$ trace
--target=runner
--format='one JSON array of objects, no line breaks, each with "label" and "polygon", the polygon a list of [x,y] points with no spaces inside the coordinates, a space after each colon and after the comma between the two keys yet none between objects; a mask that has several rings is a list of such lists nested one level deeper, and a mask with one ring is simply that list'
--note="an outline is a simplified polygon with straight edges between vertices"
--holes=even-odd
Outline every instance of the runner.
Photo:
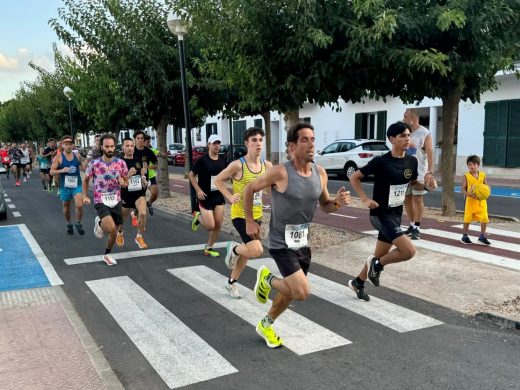
[{"label": "runner", "polygon": [[50,175],[50,167],[49,160],[48,158],[44,156],[44,152],[45,148],[42,146],[39,150],[39,155],[38,153],[37,158],[40,174],[41,180],[43,187],[43,191],[46,192],[49,190],[50,180],[51,180]]},{"label": "runner", "polygon": [[30,178],[30,173],[32,169],[31,162],[31,154],[29,148],[28,148],[26,143],[22,142],[19,151],[21,152],[20,161],[21,169],[22,167],[23,181],[24,183],[27,182],[28,178]]},{"label": "runner", "polygon": [[15,186],[21,186],[20,180],[23,171],[23,167],[21,163],[21,159],[23,155],[21,151],[18,148],[17,143],[12,143],[12,147],[9,151],[11,162],[11,171],[15,179]]},{"label": "runner", "polygon": [[127,179],[128,171],[127,167],[124,161],[114,156],[115,152],[116,140],[115,136],[111,134],[105,134],[101,136],[100,143],[102,148],[103,156],[91,161],[88,165],[85,176],[83,180],[83,200],[84,204],[90,204],[91,200],[88,196],[88,188],[90,179],[93,178],[94,194],[94,206],[98,215],[95,219],[94,226],[94,235],[98,238],[102,238],[104,232],[108,234],[108,238],[104,255],[102,259],[106,264],[111,266],[117,264],[116,260],[110,255],[116,240],[119,225],[123,224],[121,197],[121,186],[125,187],[129,184]]},{"label": "runner", "polygon": [[[150,169],[154,170],[157,169],[157,158],[155,154],[149,149],[144,146],[144,142],[145,132],[139,130],[134,133],[135,146],[134,157],[135,158],[140,161],[147,172],[147,180],[150,184],[150,191],[153,197],[153,191],[158,191],[156,178],[154,176],[153,180],[150,176]],[[153,215],[154,213],[153,207],[149,201],[147,204],[149,214]]]},{"label": "runner", "polygon": [[[55,139],[52,138],[48,139],[48,140],[46,148],[44,149],[43,156],[44,157],[48,159],[48,164],[49,168],[52,164],[52,161],[56,154],[57,149],[57,143]],[[50,182],[49,193],[53,188],[57,188],[59,185],[59,176],[55,176],[50,178]]]},{"label": "runner", "polygon": [[63,151],[54,158],[50,170],[50,175],[60,175],[60,198],[63,203],[63,212],[67,225],[67,232],[70,236],[74,234],[73,224],[71,222],[71,212],[70,207],[72,199],[74,199],[76,221],[74,225],[81,236],[86,234],[81,224],[83,213],[83,207],[82,186],[80,174],[81,163],[77,156],[72,152],[73,144],[72,136],[66,135],[61,138],[61,144]]},{"label": "runner", "polygon": [[247,234],[254,239],[259,239],[260,227],[254,218],[254,194],[267,188],[271,188],[271,216],[269,228],[269,252],[274,259],[283,278],[275,277],[266,266],[261,266],[257,273],[257,279],[254,290],[257,300],[261,303],[266,303],[271,289],[276,289],[277,293],[268,312],[257,324],[256,331],[265,341],[269,348],[280,347],[284,342],[275,332],[272,326],[274,322],[288,307],[293,300],[306,300],[310,295],[310,288],[307,276],[311,261],[311,251],[309,245],[309,230],[318,202],[324,212],[331,213],[350,202],[350,195],[343,186],[338,190],[335,200],[330,198],[327,188],[327,174],[324,169],[313,162],[314,154],[314,128],[310,123],[299,122],[287,132],[287,143],[290,160],[273,168],[246,187],[244,192]]},{"label": "runner", "polygon": [[8,144],[4,144],[2,150],[0,150],[0,160],[2,164],[6,170],[6,175],[7,179],[9,179],[10,173],[10,169],[11,159],[9,153],[9,146]]},{"label": "runner", "polygon": [[[248,259],[263,255],[263,248],[259,239],[254,239],[246,233],[246,222],[245,217],[243,191],[248,184],[265,174],[272,166],[271,162],[265,161],[261,158],[264,132],[261,128],[251,127],[244,133],[244,141],[247,148],[247,154],[238,160],[232,162],[216,177],[214,182],[215,186],[220,192],[231,204],[231,216],[233,225],[241,237],[242,244],[232,246],[233,242],[227,242],[225,262],[231,272],[225,287],[233,298],[241,298],[240,293],[236,284],[247,263]],[[260,225],[263,212],[262,192],[258,191],[255,195],[253,209],[254,219]],[[225,182],[231,178],[233,194],[226,188]]]},{"label": "runner", "polygon": [[[128,188],[121,188],[123,223],[119,227],[116,239],[116,244],[121,247],[124,246],[123,224],[131,212],[133,226],[138,227],[137,235],[134,241],[140,249],[147,249],[148,245],[144,240],[143,235],[146,225],[147,210],[146,199],[146,188],[147,184],[146,177],[146,172],[142,165],[141,161],[134,158],[134,154],[135,144],[133,139],[126,137],[123,141],[123,149],[124,155],[123,159],[128,169]],[[136,217],[134,209],[137,210],[138,214]]]},{"label": "runner", "polygon": [[[359,275],[356,279],[348,281],[348,285],[356,294],[359,300],[369,301],[369,297],[364,288],[367,277],[374,286],[379,286],[380,273],[384,270],[384,266],[408,260],[414,257],[416,250],[411,240],[401,228],[401,221],[405,196],[409,186],[414,190],[421,190],[431,191],[437,187],[434,176],[428,172],[418,181],[418,160],[413,156],[405,154],[410,142],[410,126],[403,122],[396,122],[387,129],[387,136],[392,146],[391,151],[381,156],[376,157],[354,174],[350,179],[350,183],[363,202],[370,210],[370,220],[375,229],[379,231],[374,255],[370,255]],[[373,200],[369,198],[364,191],[360,181],[365,177],[374,174]]]},{"label": "runner", "polygon": [[214,134],[208,138],[208,153],[197,160],[189,174],[189,178],[191,183],[195,189],[197,195],[200,211],[196,211],[191,225],[193,232],[197,230],[200,223],[209,233],[208,240],[204,250],[204,255],[212,257],[219,257],[220,255],[213,247],[217,239],[221,229],[224,213],[225,201],[223,196],[215,186],[214,182],[216,176],[226,168],[226,164],[224,156],[219,156],[221,143],[221,139],[218,135]]},{"label": "runner", "polygon": [[[149,180],[150,186],[149,184],[150,197],[148,201],[149,208],[151,208],[153,214],[153,209],[152,204],[157,200],[159,191],[157,181],[157,173],[155,169],[148,168],[149,176]],[[159,151],[151,146],[151,136],[145,133],[144,138],[144,146],[149,149],[155,154],[156,158],[159,157],[160,153]],[[163,157],[165,156],[160,156]]]},{"label": "runner", "polygon": [[94,137],[94,144],[89,150],[87,154],[87,163],[88,163],[93,160],[102,156],[102,152],[100,146],[100,141],[101,135],[97,133]]}]

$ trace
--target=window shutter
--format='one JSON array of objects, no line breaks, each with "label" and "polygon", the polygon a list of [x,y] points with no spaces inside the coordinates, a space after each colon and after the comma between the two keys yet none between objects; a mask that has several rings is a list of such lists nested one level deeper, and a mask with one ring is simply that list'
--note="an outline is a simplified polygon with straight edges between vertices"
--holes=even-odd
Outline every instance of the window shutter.
[{"label": "window shutter", "polygon": [[386,140],[386,136],[387,116],[387,111],[380,111],[378,112],[377,113],[377,124],[376,139],[384,141]]},{"label": "window shutter", "polygon": [[254,122],[254,127],[263,128],[262,125],[262,119],[255,119]]},{"label": "window shutter", "polygon": [[361,137],[362,118],[362,114],[361,113],[357,113],[356,115],[355,113],[355,129],[354,138],[356,139],[360,139]]},{"label": "window shutter", "polygon": [[507,148],[506,167],[511,168],[516,168],[520,167],[520,100],[511,100],[510,102],[509,119],[508,124],[509,124],[507,136]]},{"label": "window shutter", "polygon": [[484,147],[483,160],[486,165],[494,166],[505,167],[506,161],[507,129],[509,106],[509,101],[500,101],[498,102],[487,102],[485,105],[485,119],[484,142]]},{"label": "window shutter", "polygon": [[244,135],[246,131],[246,122],[245,120],[242,120],[238,121],[233,121],[233,144],[236,145],[243,145],[244,143]]}]

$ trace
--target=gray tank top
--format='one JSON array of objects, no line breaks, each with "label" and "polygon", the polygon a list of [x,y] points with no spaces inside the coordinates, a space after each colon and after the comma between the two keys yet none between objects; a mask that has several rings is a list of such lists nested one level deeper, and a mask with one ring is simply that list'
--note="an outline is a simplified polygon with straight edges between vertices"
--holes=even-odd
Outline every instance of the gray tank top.
[{"label": "gray tank top", "polygon": [[309,231],[308,226],[312,220],[316,209],[317,203],[322,192],[321,179],[316,165],[312,163],[312,174],[308,177],[303,177],[299,175],[290,161],[283,163],[287,171],[288,175],[288,185],[286,191],[282,193],[277,191],[273,187],[271,190],[271,211],[269,237],[269,249],[292,249],[296,250],[300,247],[308,246],[308,235]]}]

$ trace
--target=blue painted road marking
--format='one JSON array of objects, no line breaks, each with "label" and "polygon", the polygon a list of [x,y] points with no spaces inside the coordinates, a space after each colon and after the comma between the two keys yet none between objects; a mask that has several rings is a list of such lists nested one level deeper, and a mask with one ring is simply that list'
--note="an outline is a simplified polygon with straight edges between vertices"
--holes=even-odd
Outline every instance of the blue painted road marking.
[{"label": "blue painted road marking", "polygon": [[[516,198],[520,198],[520,188],[493,187],[492,185],[491,190],[491,196],[504,197]],[[454,186],[454,192],[457,193],[461,193],[461,186]],[[438,191],[442,191],[442,187],[440,187],[435,190]]]},{"label": "blue painted road marking", "polygon": [[51,284],[47,276],[31,246],[26,239],[19,226],[5,226],[0,228],[0,291],[4,291],[40,287],[49,287]]}]

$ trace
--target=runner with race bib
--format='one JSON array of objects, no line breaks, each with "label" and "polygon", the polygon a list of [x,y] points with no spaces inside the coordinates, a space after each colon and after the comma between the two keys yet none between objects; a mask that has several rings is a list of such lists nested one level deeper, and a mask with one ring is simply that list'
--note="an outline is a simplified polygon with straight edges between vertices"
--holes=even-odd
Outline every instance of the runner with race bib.
[{"label": "runner with race bib", "polygon": [[115,243],[119,226],[123,224],[123,219],[121,197],[121,187],[128,187],[128,169],[124,161],[114,156],[115,152],[116,140],[115,136],[111,134],[104,134],[100,140],[103,156],[89,162],[83,182],[83,200],[84,204],[90,204],[91,200],[88,196],[89,181],[93,177],[94,197],[94,206],[97,213],[94,224],[94,235],[98,238],[102,238],[104,233],[108,233],[108,238],[104,255],[102,259],[106,264],[111,266],[117,264],[116,260],[110,254]]}]

